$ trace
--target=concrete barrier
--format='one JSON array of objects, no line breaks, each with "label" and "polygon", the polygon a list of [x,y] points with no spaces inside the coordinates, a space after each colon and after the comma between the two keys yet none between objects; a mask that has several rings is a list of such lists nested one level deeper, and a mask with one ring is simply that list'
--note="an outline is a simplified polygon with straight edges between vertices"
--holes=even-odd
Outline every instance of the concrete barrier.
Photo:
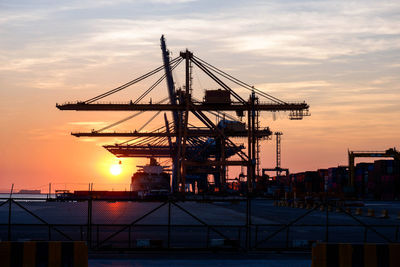
[{"label": "concrete barrier", "polygon": [[372,209],[368,209],[367,213],[367,217],[375,217],[374,210]]},{"label": "concrete barrier", "polygon": [[383,209],[381,212],[381,214],[379,218],[389,218],[388,211],[389,210]]},{"label": "concrete barrier", "polygon": [[382,267],[380,266],[393,267],[400,266],[400,244],[391,243],[387,244],[374,244],[370,243],[360,244],[348,244],[326,243],[315,243],[312,249],[312,267],[356,267]]},{"label": "concrete barrier", "polygon": [[55,266],[88,267],[88,250],[85,242],[78,241],[76,242],[61,242],[55,241],[43,242],[45,241],[10,242],[4,241],[6,242],[0,242],[0,262],[2,267],[25,266]]},{"label": "concrete barrier", "polygon": [[363,213],[361,208],[357,208],[355,212],[355,215],[362,216]]}]

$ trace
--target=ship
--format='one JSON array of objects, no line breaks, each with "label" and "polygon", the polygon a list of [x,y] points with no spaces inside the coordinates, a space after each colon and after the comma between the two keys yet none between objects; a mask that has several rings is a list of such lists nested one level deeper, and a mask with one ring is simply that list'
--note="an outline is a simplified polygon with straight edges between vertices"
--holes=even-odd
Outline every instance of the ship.
[{"label": "ship", "polygon": [[167,171],[167,166],[162,166],[157,162],[155,158],[150,158],[150,164],[143,166],[136,166],[139,168],[137,172],[132,175],[131,180],[131,191],[137,192],[140,198],[149,197],[161,196],[165,196],[169,195],[171,189],[170,182],[170,175]]}]

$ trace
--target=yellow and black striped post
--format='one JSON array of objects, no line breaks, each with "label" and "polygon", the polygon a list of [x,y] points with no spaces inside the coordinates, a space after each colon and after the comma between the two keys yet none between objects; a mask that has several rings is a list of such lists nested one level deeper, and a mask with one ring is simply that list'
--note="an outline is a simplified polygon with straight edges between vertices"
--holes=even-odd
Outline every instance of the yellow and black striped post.
[{"label": "yellow and black striped post", "polygon": [[393,267],[400,266],[400,244],[388,243],[390,244],[374,244],[370,243],[360,244],[349,244],[327,243],[316,243],[312,249],[312,267],[380,267]]},{"label": "yellow and black striped post", "polygon": [[1,265],[2,267],[37,266],[68,266],[73,267],[77,266],[88,267],[88,250],[85,242],[77,241],[79,242],[59,242],[55,241],[47,242],[41,242],[29,241],[27,242],[0,242],[0,253]]}]

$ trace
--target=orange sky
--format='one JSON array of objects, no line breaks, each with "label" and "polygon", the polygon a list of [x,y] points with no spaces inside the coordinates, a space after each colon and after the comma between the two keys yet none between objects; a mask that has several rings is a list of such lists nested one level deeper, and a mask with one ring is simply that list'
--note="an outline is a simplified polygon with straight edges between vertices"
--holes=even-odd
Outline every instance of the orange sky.
[{"label": "orange sky", "polygon": [[[312,116],[300,121],[289,121],[286,114],[262,113],[262,125],[284,133],[282,140],[282,165],[294,172],[343,165],[347,163],[347,150],[382,150],[392,147],[400,147],[399,135],[400,125],[400,38],[399,19],[400,5],[395,0],[376,3],[372,1],[328,1],[293,1],[283,4],[278,1],[249,1],[245,7],[238,1],[229,1],[230,5],[205,1],[144,1],[72,1],[65,5],[45,1],[33,4],[28,1],[0,3],[0,17],[2,40],[0,47],[1,64],[0,69],[1,126],[0,139],[0,190],[8,190],[14,182],[16,189],[27,188],[47,190],[48,182],[53,183],[53,189],[75,188],[86,189],[91,181],[96,189],[112,188],[121,189],[129,188],[129,179],[137,164],[145,164],[145,159],[122,159],[123,173],[112,177],[108,168],[119,161],[100,146],[117,142],[114,138],[102,139],[76,138],[70,135],[71,131],[97,129],[131,114],[123,112],[89,112],[59,111],[54,107],[57,102],[85,100],[122,84],[162,64],[158,38],[165,33],[167,44],[174,57],[182,50],[189,48],[199,57],[237,77],[285,101],[306,101],[311,107]],[[150,85],[150,81],[130,88],[105,100],[123,100],[134,99]],[[202,98],[203,90],[218,87],[204,78],[198,69],[193,72],[194,89],[198,98]],[[265,141],[262,146],[262,168],[275,166],[274,141]],[[119,131],[137,129],[146,119],[147,115],[114,128]],[[167,96],[165,84],[151,95],[153,101]],[[148,130],[163,125],[162,115],[145,129]],[[179,87],[185,82],[177,70],[175,81]],[[248,98],[248,93],[238,90],[243,97]]]}]

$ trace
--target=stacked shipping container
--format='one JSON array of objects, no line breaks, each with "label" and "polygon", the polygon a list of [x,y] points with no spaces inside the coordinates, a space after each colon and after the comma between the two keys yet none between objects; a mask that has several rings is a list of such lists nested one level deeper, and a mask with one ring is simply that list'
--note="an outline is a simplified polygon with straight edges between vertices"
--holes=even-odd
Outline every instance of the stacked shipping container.
[{"label": "stacked shipping container", "polygon": [[[373,163],[358,163],[355,168],[354,192],[357,197],[364,198],[373,198],[379,200],[387,200],[400,199],[400,161],[390,160],[378,160]],[[300,173],[290,174],[289,177],[277,177],[277,184],[281,184],[289,187],[290,191],[300,193],[317,193],[321,192],[338,193],[346,193],[350,192],[349,181],[349,172],[348,167],[342,166],[325,169],[320,169],[317,171],[309,171]]]},{"label": "stacked shipping container", "polygon": [[375,181],[373,173],[374,168],[374,164],[372,163],[358,163],[355,168],[355,192],[358,196],[363,198],[366,197],[373,198],[373,194],[375,186]]}]

